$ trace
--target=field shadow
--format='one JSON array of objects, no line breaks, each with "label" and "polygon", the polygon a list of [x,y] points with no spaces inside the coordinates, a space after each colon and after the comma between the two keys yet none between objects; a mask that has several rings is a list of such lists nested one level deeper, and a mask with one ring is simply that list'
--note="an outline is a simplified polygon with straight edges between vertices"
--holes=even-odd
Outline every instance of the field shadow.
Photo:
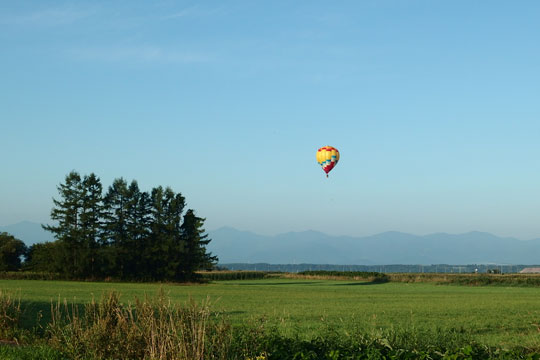
[{"label": "field shadow", "polygon": [[362,286],[379,285],[387,283],[389,281],[382,281],[378,280],[380,281],[361,282],[355,282],[343,283],[335,284],[335,286]]},{"label": "field shadow", "polygon": [[282,282],[262,283],[247,283],[243,282],[235,285],[239,285],[243,286],[247,285],[258,286],[272,286],[281,285],[308,285],[319,284],[322,282],[316,281],[299,281],[295,282]]},{"label": "field shadow", "polygon": [[[19,326],[23,329],[30,330],[34,330],[38,333],[42,334],[45,330],[46,326],[50,323],[52,319],[51,312],[52,308],[58,306],[58,300],[53,300],[52,302],[36,301],[30,301],[20,300],[20,310],[21,308]],[[80,315],[84,314],[84,310],[85,308],[83,303],[76,303],[68,301],[67,304],[67,310],[71,315],[74,311]],[[66,308],[62,299],[59,305],[65,314]]]},{"label": "field shadow", "polygon": [[[51,311],[58,306],[58,300],[53,300],[52,302],[36,301],[27,301],[21,300],[20,305],[21,311],[19,325],[22,329],[28,330],[32,330],[39,334],[43,335],[45,333],[47,326],[52,320],[52,316]],[[89,302],[73,303],[75,302],[67,300],[67,308],[65,305],[64,300],[60,300],[60,309],[64,317],[71,317],[74,311],[79,317],[84,317],[85,313],[85,307]],[[248,311],[237,310],[227,311],[222,311],[220,310],[215,313],[230,315],[239,315],[244,314]]]},{"label": "field shadow", "polygon": [[236,310],[234,311],[228,311],[220,312],[220,314],[233,315],[244,314],[248,312],[245,311]]}]

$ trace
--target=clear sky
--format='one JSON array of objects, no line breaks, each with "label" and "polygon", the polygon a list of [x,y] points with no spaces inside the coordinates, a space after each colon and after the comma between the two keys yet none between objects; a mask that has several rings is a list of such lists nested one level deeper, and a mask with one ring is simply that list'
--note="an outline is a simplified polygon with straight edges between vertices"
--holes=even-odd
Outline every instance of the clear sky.
[{"label": "clear sky", "polygon": [[[409,1],[319,1],[6,1],[0,1],[0,226],[26,220],[47,223],[56,187],[68,172],[96,173],[107,187],[114,178],[137,179],[143,191],[162,184],[184,194],[189,205],[205,218],[208,231],[225,225],[265,234],[312,229],[332,234],[365,235],[391,230],[414,233],[483,231],[526,239],[540,236],[540,1]],[[341,161],[327,179],[315,159],[316,149],[327,144],[340,149]]]}]

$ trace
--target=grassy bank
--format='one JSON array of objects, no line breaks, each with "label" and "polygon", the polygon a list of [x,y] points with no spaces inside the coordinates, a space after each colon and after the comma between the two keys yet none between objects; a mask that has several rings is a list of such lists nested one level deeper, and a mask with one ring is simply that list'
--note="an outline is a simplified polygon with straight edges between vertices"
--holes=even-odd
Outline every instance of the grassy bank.
[{"label": "grassy bank", "polygon": [[496,286],[515,287],[540,287],[540,274],[457,274],[435,273],[389,273],[367,272],[331,271],[306,271],[298,273],[283,273],[279,276],[286,278],[328,280],[350,280],[367,281],[379,283],[388,282],[415,283],[426,283],[464,285],[475,286],[486,286],[491,285]]},{"label": "grassy bank", "polygon": [[[389,273],[354,271],[305,271],[297,273],[292,273],[261,271],[202,271],[198,273],[201,282],[236,280],[253,280],[271,278],[305,279],[324,280],[345,280],[366,281],[380,283],[387,282],[424,283],[449,284],[478,286],[497,285],[503,286],[540,287],[540,274],[484,274],[430,273]],[[66,280],[58,274],[37,272],[0,272],[0,280],[53,280],[57,281]],[[106,282],[117,283],[121,280],[107,279]]]},{"label": "grassy bank", "polygon": [[510,287],[515,286],[520,287],[525,287],[529,286],[534,287],[540,287],[540,274],[388,274],[388,280],[395,282],[404,282],[408,283],[415,282],[432,282],[440,284],[450,284],[476,286],[485,286],[489,285]]}]

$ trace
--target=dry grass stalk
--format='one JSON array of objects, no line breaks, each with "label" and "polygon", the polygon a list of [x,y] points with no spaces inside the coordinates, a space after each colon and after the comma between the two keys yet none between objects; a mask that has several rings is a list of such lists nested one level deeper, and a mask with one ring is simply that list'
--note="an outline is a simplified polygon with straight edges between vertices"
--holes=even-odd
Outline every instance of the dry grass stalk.
[{"label": "dry grass stalk", "polygon": [[13,293],[0,290],[0,337],[5,341],[10,339],[9,343],[18,342],[16,337],[22,313],[21,308],[20,294],[18,297]]},{"label": "dry grass stalk", "polygon": [[208,298],[199,304],[192,299],[184,306],[174,304],[162,293],[152,300],[147,297],[143,300],[136,299],[135,304],[121,304],[119,294],[113,292],[103,297],[99,302],[93,301],[85,306],[84,315],[80,314],[77,306],[73,305],[69,307],[66,301],[52,306],[52,319],[48,331],[52,344],[77,360],[88,357],[97,358],[134,359],[132,358],[165,360],[172,359],[225,359],[231,340],[230,327],[224,322],[212,317],[210,302]]}]

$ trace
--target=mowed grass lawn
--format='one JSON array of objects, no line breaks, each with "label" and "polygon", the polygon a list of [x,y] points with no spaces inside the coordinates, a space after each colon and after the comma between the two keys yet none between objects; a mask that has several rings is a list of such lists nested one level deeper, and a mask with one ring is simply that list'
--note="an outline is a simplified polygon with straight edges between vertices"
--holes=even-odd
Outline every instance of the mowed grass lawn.
[{"label": "mowed grass lawn", "polygon": [[46,319],[52,302],[66,299],[70,303],[84,304],[113,290],[121,294],[121,300],[125,303],[133,302],[136,297],[154,296],[162,289],[173,302],[186,302],[190,297],[197,301],[209,298],[213,308],[224,313],[235,324],[264,319],[288,335],[297,332],[309,338],[328,323],[341,331],[363,330],[372,332],[390,328],[417,331],[456,331],[470,334],[479,342],[489,345],[506,347],[523,346],[540,349],[540,288],[526,287],[470,286],[438,285],[431,283],[396,283],[374,284],[351,281],[288,279],[278,279],[223,281],[202,285],[140,284],[128,283],[77,282],[17,280],[0,280],[0,289],[20,294],[22,305],[31,309],[25,313],[26,323],[32,322],[38,311],[42,311]]}]

